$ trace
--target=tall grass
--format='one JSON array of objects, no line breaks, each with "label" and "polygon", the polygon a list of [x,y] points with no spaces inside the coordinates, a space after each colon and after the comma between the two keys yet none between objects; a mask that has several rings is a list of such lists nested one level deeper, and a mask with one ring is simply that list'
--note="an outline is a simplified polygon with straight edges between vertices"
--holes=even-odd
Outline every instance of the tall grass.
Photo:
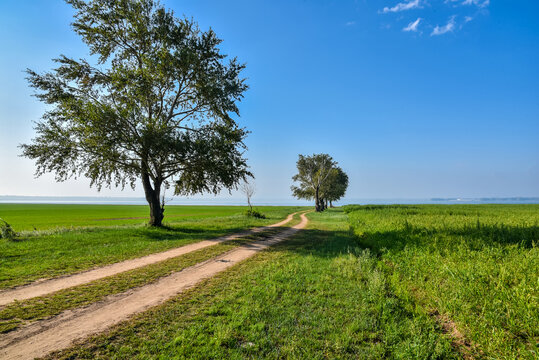
[{"label": "tall grass", "polygon": [[439,314],[455,323],[457,328],[477,346],[485,356],[496,358],[537,358],[539,354],[539,205],[425,206],[349,206],[344,209],[348,213],[350,225],[362,244],[378,254],[397,291],[403,294],[408,294],[419,302],[428,313]]}]

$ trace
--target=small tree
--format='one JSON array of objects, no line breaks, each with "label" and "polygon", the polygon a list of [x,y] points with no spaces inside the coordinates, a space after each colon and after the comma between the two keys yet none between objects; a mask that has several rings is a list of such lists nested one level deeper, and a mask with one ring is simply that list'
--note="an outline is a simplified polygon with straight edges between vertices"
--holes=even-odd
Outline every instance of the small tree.
[{"label": "small tree", "polygon": [[254,184],[252,184],[246,181],[244,181],[240,186],[240,190],[246,197],[249,208],[249,211],[252,212],[252,208],[251,199],[255,192],[255,188]]},{"label": "small tree", "polygon": [[173,186],[175,195],[187,195],[205,192],[217,193],[223,188],[231,189],[250,176],[243,154],[246,130],[238,127],[231,115],[239,115],[237,104],[247,87],[240,75],[245,66],[234,59],[226,63],[218,47],[221,41],[211,29],[203,33],[192,20],[175,18],[173,12],[165,9],[155,0],[66,0],[76,11],[73,28],[97,58],[94,65],[86,60],[76,60],[62,55],[54,61],[60,65],[50,72],[41,75],[27,69],[29,84],[38,91],[37,98],[51,106],[34,128],[38,134],[31,144],[22,145],[23,155],[37,161],[37,176],[54,171],[57,181],[84,175],[99,189],[103,186],[135,187],[136,182],[141,181],[150,210],[150,225],[161,226],[164,215],[164,203],[160,201],[162,187]]},{"label": "small tree", "polygon": [[321,196],[321,190],[330,175],[332,170],[337,164],[328,154],[315,154],[310,156],[299,155],[297,163],[298,174],[294,175],[292,179],[300,184],[297,186],[293,185],[291,189],[295,197],[309,200],[314,199],[316,212],[323,211],[325,207],[323,199]]}]

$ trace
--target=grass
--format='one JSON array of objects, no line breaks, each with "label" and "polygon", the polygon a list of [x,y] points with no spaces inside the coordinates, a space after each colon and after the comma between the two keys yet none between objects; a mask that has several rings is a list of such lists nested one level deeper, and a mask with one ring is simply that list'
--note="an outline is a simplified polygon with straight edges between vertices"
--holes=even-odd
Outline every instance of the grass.
[{"label": "grass", "polygon": [[[149,207],[145,205],[75,205],[53,204],[0,204],[0,217],[7,221],[16,231],[36,231],[85,227],[96,227],[126,225],[145,225],[149,220]],[[165,207],[165,223],[170,224],[182,223],[186,220],[191,221],[210,218],[234,216],[244,213],[247,207],[237,206],[179,206],[171,205]],[[262,213],[274,213],[283,210],[288,211],[291,207],[283,207],[263,206],[255,208]]]},{"label": "grass", "polygon": [[234,359],[256,358],[275,359],[344,359],[413,358],[430,359],[459,357],[452,348],[450,339],[442,333],[440,326],[424,312],[417,310],[413,299],[397,294],[375,255],[359,246],[359,239],[348,230],[347,216],[340,210],[332,210],[321,214],[309,214],[312,221],[308,229],[203,283],[175,299],[136,317],[104,334],[92,338],[84,343],[50,356],[56,358],[68,358],[163,359],[167,358]]},{"label": "grass", "polygon": [[[539,205],[405,205],[399,206],[351,206],[308,215],[311,220],[308,228],[286,241],[256,255],[160,306],[137,316],[105,333],[86,340],[75,347],[53,354],[50,358],[155,359],[173,358],[236,359],[252,358],[365,359],[450,359],[454,358],[511,359],[536,359],[539,351]],[[34,320],[98,301],[108,294],[120,292],[155,280],[170,273],[212,257],[239,245],[241,241],[227,243],[41,298],[9,306],[0,311],[0,329],[7,331]],[[104,229],[121,233],[152,230],[128,226]],[[198,221],[204,231],[215,222],[202,219]],[[225,217],[223,223],[232,225],[234,216]]]},{"label": "grass", "polygon": [[453,324],[478,352],[478,356],[500,359],[536,359],[539,355],[539,205],[424,206],[350,206],[346,208],[352,227],[360,240],[361,245],[368,248],[380,257],[386,276],[391,282],[400,296],[408,296],[418,302],[424,310],[439,321]]},{"label": "grass", "polygon": [[[184,215],[173,222],[168,222],[166,228],[155,229],[142,225],[121,224],[116,226],[88,226],[80,216],[103,217],[119,216],[117,208],[126,208],[124,217],[132,214],[131,206],[59,205],[26,205],[2,204],[0,209],[13,209],[0,214],[7,221],[13,223],[16,231],[20,220],[22,209],[30,209],[26,221],[45,221],[50,218],[55,223],[67,227],[35,232],[24,232],[18,241],[0,240],[0,289],[23,284],[42,278],[48,278],[89,269],[93,267],[104,265],[161,251],[199,241],[241,231],[248,228],[274,223],[284,218],[289,214],[303,208],[296,207],[270,207],[260,208],[266,215],[268,219],[257,219],[244,216],[245,207],[167,207],[167,213],[174,214],[175,208]],[[74,206],[71,215],[66,215],[70,206]],[[87,227],[69,227],[73,224],[79,224]]]}]

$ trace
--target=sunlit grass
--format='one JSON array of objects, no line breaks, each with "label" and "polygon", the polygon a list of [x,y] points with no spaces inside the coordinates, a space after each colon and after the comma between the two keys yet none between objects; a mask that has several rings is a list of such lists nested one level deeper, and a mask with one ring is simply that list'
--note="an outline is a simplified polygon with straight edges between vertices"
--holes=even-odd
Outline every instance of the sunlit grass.
[{"label": "sunlit grass", "polygon": [[494,358],[537,358],[539,341],[539,232],[539,205],[467,205],[461,206],[383,206],[347,207],[350,223],[362,244],[381,256],[382,262],[395,287],[401,292],[410,294],[428,311],[436,311],[448,317],[457,324],[459,330],[481,349],[485,354]]},{"label": "sunlit grass", "polygon": [[319,214],[310,214],[312,222],[309,228],[283,243],[265,251],[203,283],[174,300],[139,316],[114,330],[54,356],[59,358],[172,359],[196,358],[201,359],[303,359],[456,358],[449,341],[439,330],[435,321],[424,314],[416,313],[409,302],[396,296],[384,274],[378,267],[378,260],[367,251],[358,247],[358,240],[348,229],[347,219],[342,211],[334,210]]}]

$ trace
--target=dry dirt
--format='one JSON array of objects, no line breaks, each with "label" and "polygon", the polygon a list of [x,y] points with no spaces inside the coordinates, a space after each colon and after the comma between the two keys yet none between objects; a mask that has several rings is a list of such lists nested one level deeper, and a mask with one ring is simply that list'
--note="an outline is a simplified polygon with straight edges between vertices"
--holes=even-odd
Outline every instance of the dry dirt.
[{"label": "dry dirt", "polygon": [[143,257],[127,260],[91,270],[71,275],[50,279],[37,281],[30,284],[6,290],[0,291],[0,307],[8,304],[16,300],[20,301],[49,294],[54,292],[76,286],[138,268],[179,256],[227,241],[236,239],[266,230],[270,228],[278,227],[282,226],[291,221],[295,213],[289,215],[286,219],[278,223],[263,227],[256,228],[243,232],[209,240],[205,240],[162,252],[151,254]]},{"label": "dry dirt", "polygon": [[[200,282],[252,256],[258,252],[291,236],[306,226],[308,221],[305,214],[301,214],[301,223],[267,239],[244,245],[227,253],[203,262],[163,278],[154,283],[130,290],[121,294],[110,296],[101,302],[95,303],[87,307],[65,312],[55,318],[34,323],[29,326],[5,335],[0,340],[0,358],[5,360],[12,359],[30,359],[44,356],[48,353],[68,347],[74,341],[103,331],[110,327],[123,321],[134,315],[164,302]],[[283,222],[272,226],[282,226]]]}]

